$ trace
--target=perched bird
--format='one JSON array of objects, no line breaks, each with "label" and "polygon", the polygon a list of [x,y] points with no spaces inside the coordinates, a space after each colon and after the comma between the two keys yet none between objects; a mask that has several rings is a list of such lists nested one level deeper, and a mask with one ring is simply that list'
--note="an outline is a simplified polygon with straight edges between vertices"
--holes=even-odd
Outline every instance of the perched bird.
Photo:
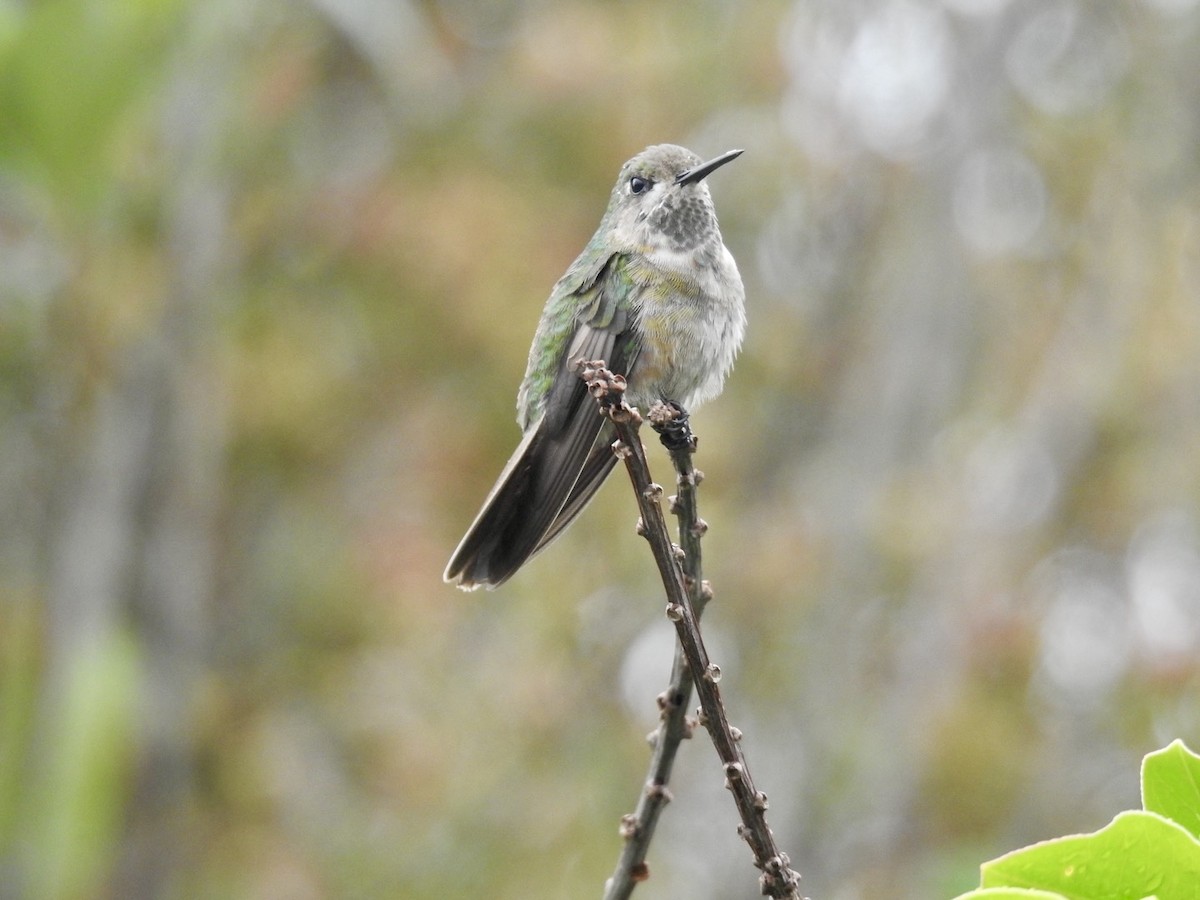
[{"label": "perched bird", "polygon": [[706,162],[683,147],[666,144],[648,147],[623,165],[598,230],[553,289],[540,319],[517,398],[518,422],[524,435],[445,570],[444,580],[466,590],[498,587],[578,516],[616,462],[610,446],[614,437],[575,368],[576,360],[605,360],[610,370],[627,378],[626,402],[644,408],[656,400],[671,400],[688,410],[719,393],[743,339],[745,327],[744,289],[736,263],[722,240],[705,177],[743,153],[735,149]]}]

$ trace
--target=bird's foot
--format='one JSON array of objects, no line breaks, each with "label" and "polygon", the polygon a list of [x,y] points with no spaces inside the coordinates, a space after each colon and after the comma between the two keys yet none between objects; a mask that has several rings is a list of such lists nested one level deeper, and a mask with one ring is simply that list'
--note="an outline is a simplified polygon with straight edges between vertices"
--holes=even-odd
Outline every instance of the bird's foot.
[{"label": "bird's foot", "polygon": [[659,434],[662,444],[671,452],[695,452],[699,440],[690,429],[689,413],[677,402],[670,399],[653,403],[648,411],[648,419],[653,429]]}]

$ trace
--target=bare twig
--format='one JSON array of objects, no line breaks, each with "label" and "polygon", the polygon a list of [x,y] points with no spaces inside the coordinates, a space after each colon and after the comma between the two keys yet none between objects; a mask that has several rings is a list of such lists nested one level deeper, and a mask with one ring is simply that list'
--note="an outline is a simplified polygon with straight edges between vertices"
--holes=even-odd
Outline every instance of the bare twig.
[{"label": "bare twig", "polygon": [[[613,450],[626,464],[641,512],[639,531],[648,539],[668,597],[667,617],[674,625],[701,704],[700,723],[705,725],[724,768],[727,788],[732,792],[742,821],[738,831],[751,847],[756,866],[761,870],[760,885],[763,895],[799,900],[798,874],[790,868],[789,858],[778,849],[765,817],[767,796],[755,788],[739,743],[741,734],[729,724],[719,689],[720,670],[707,656],[680,563],[684,552],[670,540],[659,499],[663,489],[651,481],[644,450],[637,432],[642,417],[623,401],[624,379],[608,371],[602,361],[579,363],[580,372],[603,414],[612,421],[619,439]],[[625,821],[631,827],[637,824],[628,817]],[[647,877],[643,866],[641,878]]]},{"label": "bare twig", "polygon": [[[628,900],[637,884],[649,876],[646,857],[659,817],[672,795],[667,787],[677,752],[682,741],[692,736],[696,722],[686,716],[693,690],[690,671],[681,643],[677,643],[668,687],[657,698],[660,714],[659,726],[649,737],[653,748],[646,784],[634,812],[622,818],[621,833],[626,839],[613,874],[606,884],[604,900]],[[698,518],[695,487],[703,477],[691,464],[696,441],[688,429],[686,415],[677,405],[656,403],[648,413],[650,422],[671,454],[676,469],[679,494],[671,499],[671,510],[677,516],[681,546],[684,552],[684,579],[697,620],[711,595],[709,585],[702,580],[700,540],[707,526]]]}]

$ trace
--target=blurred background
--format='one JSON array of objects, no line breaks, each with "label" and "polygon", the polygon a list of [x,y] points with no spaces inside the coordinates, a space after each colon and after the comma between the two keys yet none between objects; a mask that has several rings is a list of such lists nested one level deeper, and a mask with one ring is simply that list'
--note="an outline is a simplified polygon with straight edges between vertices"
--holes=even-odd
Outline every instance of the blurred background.
[{"label": "blurred background", "polygon": [[[724,396],[698,412],[706,573],[717,591],[705,631],[774,829],[815,900],[948,897],[977,884],[979,862],[1031,841],[1099,827],[1138,801],[1138,761],[1176,736],[1200,745],[1200,81],[1197,0],[883,0],[732,3],[340,0],[0,0],[0,898],[597,898],[619,852],[618,821],[637,801],[672,642],[655,573],[620,471],[577,525],[498,593],[464,595],[440,583],[442,567],[517,440],[513,398],[547,291],[594,231],[620,163],[650,143],[679,142],[706,156],[747,148],[711,181],[723,229],[748,286],[749,337]],[[639,898],[753,898],[758,885],[711,746],[685,745]],[[666,453],[652,444],[654,474],[670,483]]]}]

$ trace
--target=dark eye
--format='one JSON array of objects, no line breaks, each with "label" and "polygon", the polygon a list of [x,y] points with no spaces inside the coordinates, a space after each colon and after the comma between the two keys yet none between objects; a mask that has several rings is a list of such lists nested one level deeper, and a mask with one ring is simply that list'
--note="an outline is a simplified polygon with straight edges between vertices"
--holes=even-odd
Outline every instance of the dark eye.
[{"label": "dark eye", "polygon": [[629,182],[629,188],[632,194],[642,194],[651,188],[652,182],[639,176],[633,176]]}]

